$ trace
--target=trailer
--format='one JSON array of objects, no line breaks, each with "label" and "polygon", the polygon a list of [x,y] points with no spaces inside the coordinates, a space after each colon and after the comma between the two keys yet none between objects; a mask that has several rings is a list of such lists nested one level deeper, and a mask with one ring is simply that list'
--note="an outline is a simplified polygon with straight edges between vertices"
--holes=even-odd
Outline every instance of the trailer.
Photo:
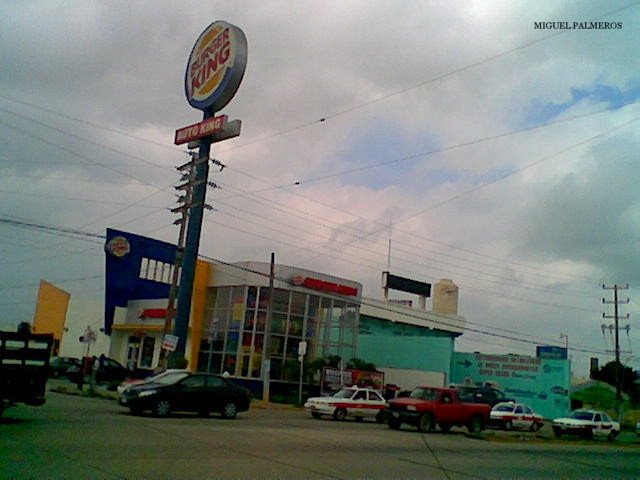
[{"label": "trailer", "polygon": [[21,403],[34,406],[39,406],[45,403],[46,384],[50,373],[50,367],[49,362],[53,348],[54,338],[52,334],[34,334],[27,332],[14,332],[0,331],[0,417],[6,408]]}]

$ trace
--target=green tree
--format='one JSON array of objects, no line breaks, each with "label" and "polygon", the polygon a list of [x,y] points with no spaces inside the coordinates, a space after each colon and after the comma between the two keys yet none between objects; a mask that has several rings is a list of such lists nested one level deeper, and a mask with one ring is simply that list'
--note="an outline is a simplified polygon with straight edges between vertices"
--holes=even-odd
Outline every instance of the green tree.
[{"label": "green tree", "polygon": [[635,384],[636,376],[632,368],[625,366],[620,363],[612,360],[600,368],[591,372],[591,378],[605,382],[612,386],[616,387],[618,366],[620,367],[621,387],[621,391],[625,392],[635,399],[637,396],[637,385]]},{"label": "green tree", "polygon": [[374,372],[377,371],[376,367],[373,363],[365,361],[361,359],[356,358],[352,358],[347,364],[347,368],[355,369],[358,370]]}]

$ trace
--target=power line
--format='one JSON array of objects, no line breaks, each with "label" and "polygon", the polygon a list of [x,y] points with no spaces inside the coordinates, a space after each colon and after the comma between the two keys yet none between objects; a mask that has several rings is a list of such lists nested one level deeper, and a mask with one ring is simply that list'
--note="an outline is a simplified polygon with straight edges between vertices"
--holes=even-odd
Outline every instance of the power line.
[{"label": "power line", "polygon": [[[530,338],[524,338],[521,336],[517,336],[517,332],[510,330],[487,326],[476,322],[464,321],[469,325],[477,325],[484,328],[478,328],[465,326],[465,330],[479,334],[524,343],[538,345],[543,337],[527,336]],[[44,231],[59,233],[66,233],[88,238],[94,239],[98,238],[104,240],[106,235],[102,235],[65,228],[18,221],[11,219],[0,219],[0,222],[26,228],[31,228]],[[201,258],[220,264],[225,265],[266,277],[270,276],[267,274],[201,254]],[[55,280],[56,283],[70,283],[95,279],[103,278],[103,274],[76,278]],[[0,290],[29,288],[38,286],[40,284],[26,284],[0,287]],[[443,320],[432,319],[430,320],[444,328],[453,328],[455,325]],[[394,311],[405,317],[415,319],[423,319],[419,314],[407,312],[398,312]],[[572,350],[590,353],[600,353],[602,352],[589,349],[583,349],[575,347]],[[362,305],[376,306],[385,309],[376,304],[368,303],[365,298],[361,302]],[[504,333],[492,332],[486,329],[498,330]],[[286,281],[288,280],[280,277],[278,281]],[[384,310],[391,312],[391,309]]]}]

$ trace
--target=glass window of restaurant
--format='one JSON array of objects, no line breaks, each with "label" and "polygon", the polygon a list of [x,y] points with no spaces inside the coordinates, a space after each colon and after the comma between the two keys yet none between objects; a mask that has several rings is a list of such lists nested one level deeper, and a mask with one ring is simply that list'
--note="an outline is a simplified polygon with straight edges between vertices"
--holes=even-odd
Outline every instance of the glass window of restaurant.
[{"label": "glass window of restaurant", "polygon": [[[332,355],[338,355],[346,362],[355,356],[358,324],[358,305],[347,301],[276,288],[272,305],[271,379],[287,380],[285,364],[289,361],[297,361],[299,342],[307,341],[307,358],[310,359]],[[236,286],[232,287],[214,287],[209,289],[207,311],[202,333],[197,370],[217,373],[227,372],[235,376],[249,378],[261,378],[264,339],[269,295],[269,287]]]}]

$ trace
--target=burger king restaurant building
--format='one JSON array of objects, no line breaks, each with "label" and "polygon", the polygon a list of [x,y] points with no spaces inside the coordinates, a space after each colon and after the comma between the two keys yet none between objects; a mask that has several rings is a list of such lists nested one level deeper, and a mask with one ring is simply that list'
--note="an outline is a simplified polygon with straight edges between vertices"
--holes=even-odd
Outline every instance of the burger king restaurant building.
[{"label": "burger king restaurant building", "polygon": [[[464,318],[452,313],[437,313],[362,297],[362,285],[355,281],[291,266],[276,265],[271,306],[270,379],[275,382],[297,382],[299,348],[302,341],[306,344],[306,360],[336,355],[346,362],[355,357],[373,363],[386,374],[386,383],[401,383],[408,376],[443,385],[449,380],[454,339],[464,331]],[[270,264],[266,262],[215,263],[199,260],[196,271],[188,333],[186,355],[191,370],[229,374],[248,383],[258,392],[261,383],[266,341]],[[135,369],[152,369],[158,366],[164,330],[164,321],[176,247],[167,243],[125,232],[109,229],[107,233],[106,260],[105,330],[111,337],[110,356]]]}]

